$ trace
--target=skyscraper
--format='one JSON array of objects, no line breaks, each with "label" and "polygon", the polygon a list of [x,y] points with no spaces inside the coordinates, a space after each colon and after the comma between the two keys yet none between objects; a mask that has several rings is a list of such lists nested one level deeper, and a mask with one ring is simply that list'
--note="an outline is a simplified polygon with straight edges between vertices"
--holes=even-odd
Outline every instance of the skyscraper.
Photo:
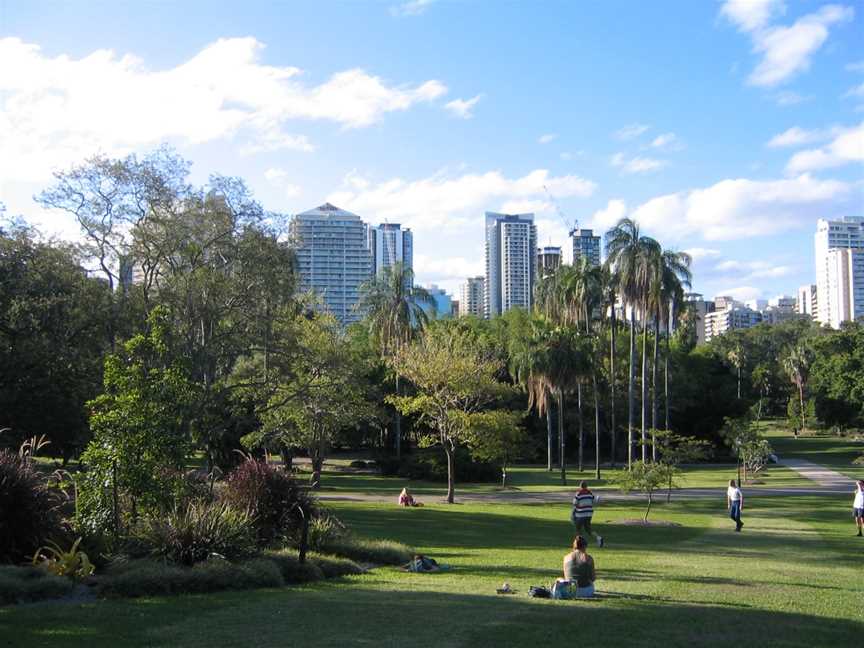
[{"label": "skyscraper", "polygon": [[822,321],[834,328],[839,328],[844,321],[852,321],[859,317],[864,316],[864,249],[836,248],[830,248],[827,255],[827,289],[829,293],[828,316],[827,321]]},{"label": "skyscraper", "polygon": [[459,316],[472,315],[483,318],[485,310],[484,302],[485,288],[485,279],[481,276],[467,278],[466,283],[462,284],[460,291],[459,308]]},{"label": "skyscraper", "polygon": [[362,314],[356,312],[360,286],[371,277],[371,259],[367,244],[366,227],[359,216],[336,207],[328,202],[319,207],[296,215],[292,220],[290,230],[296,244],[301,290],[311,290],[321,296],[327,308],[343,325],[358,320]]},{"label": "skyscraper", "polygon": [[486,227],[486,273],[484,315],[488,318],[503,313],[515,307],[530,308],[533,302],[533,290],[536,273],[536,248],[537,234],[533,219],[533,213],[508,215],[486,211],[485,219]]},{"label": "skyscraper", "polygon": [[430,319],[445,319],[453,316],[453,301],[451,296],[443,289],[433,283],[425,288],[435,304],[434,313],[431,304],[421,304],[422,309]]},{"label": "skyscraper", "polygon": [[375,227],[369,225],[367,243],[372,261],[372,273],[379,276],[384,269],[391,266],[397,262],[402,262],[405,267],[413,270],[413,235],[410,229],[402,229],[400,224],[385,223]]},{"label": "skyscraper", "polygon": [[812,318],[815,318],[818,306],[817,299],[817,288],[815,284],[808,284],[803,286],[799,287],[798,291],[797,306],[797,313],[804,315],[808,315]]},{"label": "skyscraper", "polygon": [[[832,261],[829,257],[832,249],[864,250],[864,217],[847,216],[839,220],[818,219],[815,237],[816,286],[816,298],[817,302],[816,319],[822,324],[840,325],[837,319],[844,311],[844,307],[839,303],[841,286],[838,282],[841,273],[836,254],[833,261],[834,265],[833,275],[830,274]],[[851,256],[846,259],[847,264],[853,260]],[[832,276],[835,282],[830,281]]]},{"label": "skyscraper", "polygon": [[555,272],[562,262],[562,251],[561,247],[551,246],[546,246],[537,250],[538,277],[543,277],[551,274]]},{"label": "skyscraper", "polygon": [[600,254],[600,237],[593,235],[593,231],[589,229],[574,229],[569,232],[572,239],[573,251],[573,266],[578,265],[581,258],[585,257],[592,266],[599,266],[601,261]]}]

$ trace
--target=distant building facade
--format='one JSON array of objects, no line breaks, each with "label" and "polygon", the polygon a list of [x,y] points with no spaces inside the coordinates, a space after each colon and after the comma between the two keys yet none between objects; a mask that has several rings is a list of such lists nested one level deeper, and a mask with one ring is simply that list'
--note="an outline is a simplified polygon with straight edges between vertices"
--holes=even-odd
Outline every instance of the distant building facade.
[{"label": "distant building facade", "polygon": [[815,284],[808,284],[800,287],[799,286],[796,307],[797,312],[802,315],[807,315],[815,319],[818,306],[817,295],[817,288]]},{"label": "distant building facade", "polygon": [[573,266],[577,265],[582,258],[586,258],[592,266],[599,266],[601,262],[601,237],[594,235],[592,229],[577,229],[570,230],[569,234],[572,239],[573,253]]},{"label": "distant building facade", "polygon": [[376,226],[369,226],[367,230],[367,245],[370,253],[372,274],[377,276],[383,273],[384,269],[393,265],[398,262],[402,263],[404,267],[413,271],[413,235],[410,229],[402,229],[400,224],[386,223]]},{"label": "distant building facade", "polygon": [[368,237],[366,226],[358,215],[341,209],[329,203],[325,203],[317,208],[295,215],[290,224],[291,235],[295,242],[300,280],[300,290],[312,290],[321,297],[329,311],[344,325],[356,321],[363,316],[356,310],[360,295],[360,286],[371,278],[372,260],[367,243]]},{"label": "distant building facade", "polygon": [[[854,310],[849,301],[855,293],[854,272],[850,275],[843,264],[854,269],[856,254],[833,253],[833,250],[864,250],[864,216],[848,216],[838,220],[818,219],[815,237],[816,288],[817,305],[816,318],[819,323],[836,327]],[[847,277],[851,277],[853,284],[850,289]]]},{"label": "distant building facade", "polygon": [[544,277],[552,274],[562,265],[562,248],[554,246],[546,246],[537,250],[537,265],[538,277]]},{"label": "distant building facade", "polygon": [[537,233],[533,213],[519,214],[506,214],[486,212],[485,218],[486,230],[486,266],[484,312],[485,317],[490,318],[516,307],[530,309],[533,302],[533,290],[536,274],[536,265]]},{"label": "distant building facade", "polygon": [[685,301],[695,320],[695,328],[697,345],[706,343],[706,315],[715,311],[715,302],[704,299],[702,294],[696,293],[686,293],[684,297]]},{"label": "distant building facade", "polygon": [[471,315],[483,318],[485,310],[484,304],[485,294],[485,279],[482,275],[477,277],[469,277],[460,289],[459,310],[459,316]]},{"label": "distant building facade", "polygon": [[821,322],[838,329],[843,322],[852,321],[864,315],[864,249],[834,248],[827,253],[827,289],[830,294],[828,304],[827,321]]},{"label": "distant building facade", "polygon": [[739,307],[733,306],[719,311],[719,309],[705,315],[705,339],[708,341],[731,330],[749,328],[758,324],[762,321],[762,314],[747,307]]},{"label": "distant building facade", "polygon": [[434,284],[425,287],[425,289],[433,300],[435,306],[434,310],[427,304],[422,304],[421,307],[431,319],[441,319],[453,317],[453,301],[451,296],[443,289]]}]

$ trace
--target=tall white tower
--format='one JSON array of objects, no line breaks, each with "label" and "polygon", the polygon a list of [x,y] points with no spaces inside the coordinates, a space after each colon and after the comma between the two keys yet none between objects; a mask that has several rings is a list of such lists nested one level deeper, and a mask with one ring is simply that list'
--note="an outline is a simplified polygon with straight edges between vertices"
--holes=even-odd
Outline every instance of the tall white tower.
[{"label": "tall white tower", "polygon": [[486,272],[484,313],[487,318],[493,317],[516,307],[530,309],[533,302],[533,291],[536,274],[536,248],[537,234],[533,213],[508,215],[486,211]]}]

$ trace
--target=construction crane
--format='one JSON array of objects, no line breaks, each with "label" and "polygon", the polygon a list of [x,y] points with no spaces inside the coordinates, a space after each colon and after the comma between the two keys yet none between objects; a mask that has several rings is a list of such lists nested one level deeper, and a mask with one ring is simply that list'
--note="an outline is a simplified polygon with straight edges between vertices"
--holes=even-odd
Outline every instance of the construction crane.
[{"label": "construction crane", "polygon": [[557,201],[551,193],[546,185],[543,185],[544,190],[552,203],[558,215],[568,232],[568,235],[572,236],[574,231],[580,227],[577,219],[575,219],[571,222],[568,221],[560,207]]}]

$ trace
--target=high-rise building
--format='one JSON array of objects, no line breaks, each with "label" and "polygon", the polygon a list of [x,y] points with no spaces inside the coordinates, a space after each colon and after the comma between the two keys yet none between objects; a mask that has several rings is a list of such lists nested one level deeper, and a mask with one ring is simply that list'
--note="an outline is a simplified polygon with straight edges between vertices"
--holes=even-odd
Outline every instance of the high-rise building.
[{"label": "high-rise building", "polygon": [[572,239],[573,251],[573,266],[577,265],[583,257],[587,259],[592,266],[599,266],[601,262],[600,249],[601,237],[593,235],[592,229],[581,229],[575,228],[568,233]]},{"label": "high-rise building", "polygon": [[843,322],[853,320],[864,315],[864,249],[834,248],[828,250],[827,259],[827,290],[830,295],[828,307],[828,320],[821,323],[826,323],[833,328],[839,328]]},{"label": "high-rise building", "polygon": [[[840,288],[838,283],[832,284],[829,279],[830,265],[829,253],[833,249],[841,249],[864,250],[864,217],[856,216],[848,216],[838,220],[818,219],[815,237],[816,286],[817,309],[816,318],[820,323],[839,326],[837,319],[845,309],[839,302],[841,295],[837,292]],[[836,279],[837,270],[835,266],[834,273]]]},{"label": "high-rise building", "polygon": [[769,306],[768,300],[762,299],[754,299],[745,301],[745,305],[752,310],[759,311],[763,310]]},{"label": "high-rise building", "polygon": [[467,278],[466,283],[462,284],[460,291],[459,308],[459,316],[473,315],[479,317],[483,317],[485,310],[484,304],[485,286],[485,278],[481,276]]},{"label": "high-rise building", "polygon": [[413,270],[413,235],[410,229],[402,229],[400,224],[384,223],[376,227],[369,226],[367,232],[367,242],[372,262],[372,273],[379,276],[385,269],[400,261],[404,267]]},{"label": "high-rise building", "polygon": [[725,310],[734,306],[737,305],[736,301],[730,296],[714,296],[715,310],[719,311]]},{"label": "high-rise building", "polygon": [[798,292],[798,296],[796,305],[798,314],[807,315],[814,319],[818,308],[817,299],[817,288],[815,284],[810,284],[799,287]]},{"label": "high-rise building", "polygon": [[328,202],[319,207],[296,215],[292,220],[290,230],[296,246],[301,291],[312,290],[322,298],[328,310],[344,325],[357,320],[363,315],[355,310],[359,299],[360,286],[371,277],[371,258],[367,243],[366,226],[359,216],[336,207]]},{"label": "high-rise building", "polygon": [[435,304],[434,313],[430,304],[422,304],[421,307],[430,319],[440,319],[452,317],[453,303],[452,297],[443,289],[434,284],[432,284],[425,288]]},{"label": "high-rise building", "polygon": [[536,264],[537,234],[533,213],[508,215],[486,211],[486,273],[484,315],[488,318],[498,315],[515,307],[530,309],[533,302],[533,290],[536,273]]},{"label": "high-rise building", "polygon": [[684,298],[695,319],[695,325],[697,344],[702,344],[706,342],[706,327],[705,318],[707,314],[715,312],[715,303],[704,299],[702,294],[696,293],[685,293]]},{"label": "high-rise building", "polygon": [[561,266],[562,260],[562,248],[555,246],[546,246],[538,249],[537,254],[538,277],[544,277],[552,274]]},{"label": "high-rise building", "polygon": [[715,337],[733,329],[745,329],[754,326],[762,321],[762,315],[758,312],[746,307],[730,307],[722,310],[716,310],[705,315],[705,340],[709,341]]}]

